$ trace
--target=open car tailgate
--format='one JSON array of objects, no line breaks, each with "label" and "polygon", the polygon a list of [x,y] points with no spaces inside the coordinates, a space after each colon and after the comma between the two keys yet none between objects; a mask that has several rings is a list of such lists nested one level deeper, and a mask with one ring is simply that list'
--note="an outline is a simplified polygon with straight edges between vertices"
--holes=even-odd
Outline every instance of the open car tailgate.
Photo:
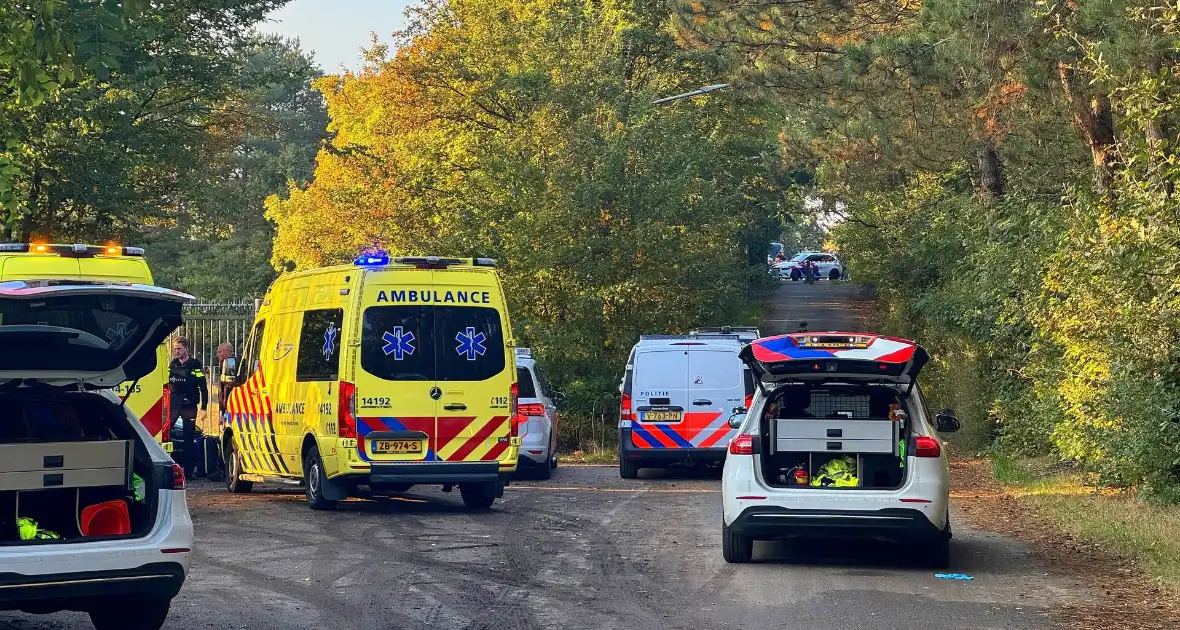
[{"label": "open car tailgate", "polygon": [[913,382],[922,368],[929,360],[928,352],[914,341],[867,333],[817,332],[813,333],[797,333],[760,339],[742,348],[739,355],[760,381],[773,383],[791,380],[825,380],[882,381],[906,384]]}]

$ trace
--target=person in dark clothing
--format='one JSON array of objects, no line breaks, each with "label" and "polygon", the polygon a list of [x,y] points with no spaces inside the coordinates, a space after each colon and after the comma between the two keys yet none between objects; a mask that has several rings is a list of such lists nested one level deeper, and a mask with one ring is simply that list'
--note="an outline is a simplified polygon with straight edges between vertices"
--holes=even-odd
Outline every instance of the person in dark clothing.
[{"label": "person in dark clothing", "polygon": [[173,343],[173,352],[174,358],[169,367],[170,399],[171,410],[180,416],[180,430],[174,441],[178,441],[182,446],[179,463],[184,470],[187,478],[193,478],[195,470],[195,463],[193,441],[195,433],[195,421],[199,409],[203,412],[207,410],[209,395],[204,368],[200,361],[190,355],[190,344],[187,338],[177,337]]}]

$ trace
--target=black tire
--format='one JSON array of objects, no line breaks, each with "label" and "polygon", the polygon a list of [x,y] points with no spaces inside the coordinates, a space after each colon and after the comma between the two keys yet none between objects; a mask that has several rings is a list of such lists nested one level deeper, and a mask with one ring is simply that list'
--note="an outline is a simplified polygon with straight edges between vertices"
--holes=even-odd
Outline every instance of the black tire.
[{"label": "black tire", "polygon": [[336,508],[337,501],[326,499],[324,495],[324,487],[328,482],[318,450],[318,446],[313,445],[308,452],[304,462],[304,483],[306,499],[309,507],[314,510],[332,510]]},{"label": "black tire", "polygon": [[790,273],[790,277],[791,281],[797,281],[803,278],[801,271],[796,270],[792,270]]},{"label": "black tire", "polygon": [[551,466],[552,460],[552,455],[546,462],[536,467],[535,474],[537,479],[542,480],[546,480],[551,479],[553,470]]},{"label": "black tire", "polygon": [[639,469],[638,463],[634,460],[630,460],[620,457],[619,468],[619,474],[622,479],[635,479],[638,477]]},{"label": "black tire", "polygon": [[548,464],[551,469],[557,469],[559,464],[558,460],[558,456],[555,449],[552,449],[550,457]]},{"label": "black tire", "polygon": [[466,507],[470,509],[485,510],[491,507],[497,496],[497,488],[495,483],[480,483],[478,484],[460,484],[459,488],[462,499]]},{"label": "black tire", "polygon": [[111,605],[90,611],[89,614],[92,624],[96,630],[158,630],[163,627],[168,615],[170,607],[170,598],[137,597],[132,601],[126,601],[123,606],[111,601]]},{"label": "black tire", "polygon": [[727,526],[723,524],[722,529],[722,544],[723,556],[726,562],[733,563],[747,563],[752,559],[753,539],[734,532]]},{"label": "black tire", "polygon": [[829,280],[834,282],[840,280],[841,274],[838,269],[832,269],[829,273]]},{"label": "black tire", "polygon": [[939,570],[944,570],[950,567],[950,535],[941,535],[935,538],[919,543],[917,557],[923,566],[930,569]]},{"label": "black tire", "polygon": [[232,437],[226,441],[225,448],[229,451],[224,458],[226,465],[225,482],[228,492],[235,494],[242,494],[251,492],[253,486],[253,482],[241,480],[240,476],[242,473],[242,460],[241,455],[235,448]]}]

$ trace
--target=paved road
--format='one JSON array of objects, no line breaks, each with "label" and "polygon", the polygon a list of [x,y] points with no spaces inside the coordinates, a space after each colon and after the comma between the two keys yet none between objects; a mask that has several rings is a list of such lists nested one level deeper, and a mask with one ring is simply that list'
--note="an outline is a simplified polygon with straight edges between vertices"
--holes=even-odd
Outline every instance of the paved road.
[{"label": "paved road", "polygon": [[[889,544],[838,545],[758,543],[753,565],[727,565],[720,556],[718,474],[714,471],[644,471],[638,480],[622,481],[613,467],[561,467],[550,482],[520,481],[487,513],[468,513],[457,496],[429,488],[392,498],[349,501],[332,513],[308,511],[300,493],[276,489],[235,497],[206,482],[189,491],[199,539],[193,571],[172,612],[168,627],[187,630],[232,628],[317,629],[338,626],[356,630],[383,628],[553,628],[650,630],[721,628],[877,629],[1027,629],[1052,627],[1048,612],[1053,605],[1083,595],[1078,586],[1046,575],[1019,542],[972,531],[956,520],[951,570],[974,575],[972,582],[942,580],[912,564],[905,550]],[[860,296],[852,286],[821,284],[783,283],[766,329],[774,333],[807,318],[811,329],[855,327],[858,322],[847,306]],[[0,613],[0,630],[87,629],[86,617],[74,614],[34,617]]]}]

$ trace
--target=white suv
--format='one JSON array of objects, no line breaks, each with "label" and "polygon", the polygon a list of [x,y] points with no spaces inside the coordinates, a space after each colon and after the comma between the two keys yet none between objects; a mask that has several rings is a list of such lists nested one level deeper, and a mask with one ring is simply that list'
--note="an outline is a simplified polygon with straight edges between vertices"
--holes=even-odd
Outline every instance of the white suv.
[{"label": "white suv", "polygon": [[527,419],[519,428],[521,440],[518,468],[521,472],[531,471],[542,479],[549,479],[558,465],[557,442],[557,405],[562,398],[562,394],[551,391],[541,375],[536,361],[533,357],[529,348],[515,348],[518,389],[518,412]]},{"label": "white suv", "polygon": [[0,283],[0,404],[0,609],[42,613],[70,610],[87,612],[98,630],[155,630],[163,625],[172,600],[187,577],[194,528],[185,501],[184,474],[110,388],[148,375],[156,366],[156,349],[181,322],[181,307],[191,296],[152,286],[72,280],[32,280]]},{"label": "white suv", "polygon": [[804,251],[800,252],[790,259],[773,265],[772,272],[780,278],[788,278],[795,282],[804,278],[802,268],[803,261],[808,260],[812,262],[818,270],[819,278],[826,278],[833,281],[840,280],[845,274],[844,266],[835,254],[827,252]]},{"label": "white suv", "polygon": [[942,569],[949,563],[949,473],[946,457],[935,431],[957,431],[959,423],[949,409],[930,419],[914,379],[930,357],[923,348],[910,341],[862,333],[799,333],[758,340],[742,349],[741,357],[761,382],[750,408],[737,408],[729,423],[740,430],[729,445],[723,473],[723,556],[729,562],[749,562],[755,540],[796,538],[880,538],[914,544],[923,563]]}]

